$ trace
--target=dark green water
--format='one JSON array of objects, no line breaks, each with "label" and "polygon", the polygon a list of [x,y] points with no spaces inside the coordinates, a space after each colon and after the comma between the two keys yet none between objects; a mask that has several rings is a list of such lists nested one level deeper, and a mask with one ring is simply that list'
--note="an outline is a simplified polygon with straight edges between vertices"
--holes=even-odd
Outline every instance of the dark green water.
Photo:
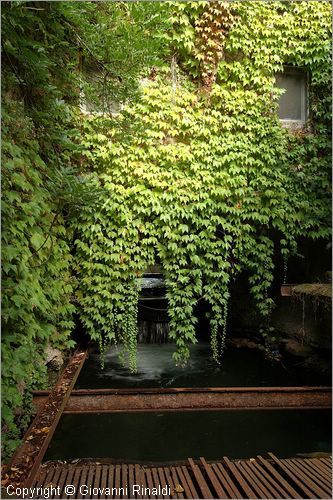
[{"label": "dark green water", "polygon": [[261,351],[245,349],[227,349],[223,355],[220,366],[211,359],[211,352],[209,344],[202,343],[191,346],[191,355],[187,368],[176,367],[172,357],[175,348],[174,344],[138,344],[138,373],[130,374],[127,369],[123,367],[119,361],[116,347],[109,348],[105,354],[105,367],[103,371],[100,366],[100,358],[97,350],[92,351],[83,368],[76,384],[76,388],[114,388],[137,387],[194,387],[277,386],[330,385],[331,381],[302,369],[298,361],[294,364],[277,362],[266,359]]},{"label": "dark green water", "polygon": [[208,411],[127,413],[107,414],[63,415],[45,457],[45,460],[85,458],[103,458],[122,459],[126,461],[155,461],[160,462],[204,456],[212,460],[221,458],[226,455],[232,458],[248,458],[271,451],[282,457],[295,456],[296,453],[305,453],[318,451],[331,452],[331,412],[327,410],[253,410],[251,411]]}]

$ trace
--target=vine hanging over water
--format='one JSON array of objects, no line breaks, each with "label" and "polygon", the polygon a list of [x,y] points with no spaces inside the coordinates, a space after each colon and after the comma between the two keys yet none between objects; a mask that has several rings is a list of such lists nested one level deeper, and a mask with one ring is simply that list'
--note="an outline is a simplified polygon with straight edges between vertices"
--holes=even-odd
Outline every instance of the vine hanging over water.
[{"label": "vine hanging over water", "polygon": [[[202,296],[210,306],[212,354],[217,361],[224,346],[230,280],[243,270],[250,273],[249,282],[261,316],[268,318],[273,303],[268,292],[273,279],[274,242],[278,237],[284,255],[296,250],[297,236],[311,232],[313,237],[328,235],[325,200],[329,194],[323,189],[318,199],[318,189],[326,174],[322,172],[311,195],[309,183],[300,182],[300,166],[294,167],[293,159],[301,152],[302,169],[309,169],[306,158],[310,150],[305,143],[315,145],[314,136],[291,136],[281,126],[276,113],[279,92],[275,86],[275,75],[286,62],[307,65],[313,75],[312,88],[318,85],[328,67],[329,53],[323,49],[318,36],[328,37],[328,25],[320,15],[329,10],[327,6],[286,4],[232,3],[232,13],[227,2],[171,3],[173,27],[165,36],[171,55],[171,70],[167,66],[142,81],[142,99],[134,106],[126,106],[117,117],[98,116],[88,118],[85,123],[87,160],[97,175],[96,181],[106,190],[108,201],[98,213],[94,236],[91,230],[91,214],[86,214],[78,225],[77,262],[80,277],[81,317],[93,338],[105,335],[109,340],[121,340],[130,354],[134,368],[136,333],[134,317],[138,291],[137,281],[147,267],[157,261],[161,262],[166,282],[171,331],[169,337],[178,344],[174,357],[178,363],[185,363],[189,355],[188,344],[196,341],[194,306]],[[316,199],[315,208],[306,201],[309,195]],[[318,33],[314,34],[310,25],[317,22]],[[310,55],[310,47],[316,45],[316,55]],[[319,210],[323,215],[319,218],[313,215]],[[316,68],[321,64],[321,78]]]}]

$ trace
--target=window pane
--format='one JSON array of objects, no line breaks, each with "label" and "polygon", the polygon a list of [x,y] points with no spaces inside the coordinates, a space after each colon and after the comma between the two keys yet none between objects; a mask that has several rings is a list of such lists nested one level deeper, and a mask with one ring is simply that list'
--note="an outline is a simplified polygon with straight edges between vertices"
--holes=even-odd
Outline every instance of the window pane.
[{"label": "window pane", "polygon": [[276,75],[276,81],[277,87],[285,89],[285,93],[280,97],[278,114],[281,119],[300,120],[305,121],[306,117],[306,77],[305,73],[296,70]]}]

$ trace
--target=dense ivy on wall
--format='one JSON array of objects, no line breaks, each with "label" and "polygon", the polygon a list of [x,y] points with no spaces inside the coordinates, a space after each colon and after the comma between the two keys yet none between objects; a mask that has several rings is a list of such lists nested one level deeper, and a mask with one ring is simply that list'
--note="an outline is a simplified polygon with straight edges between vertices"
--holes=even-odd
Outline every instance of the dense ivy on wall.
[{"label": "dense ivy on wall", "polygon": [[[297,249],[297,240],[301,235],[313,238],[328,237],[330,222],[330,142],[328,129],[331,55],[330,50],[330,5],[325,2],[180,2],[169,4],[171,25],[165,34],[165,43],[169,50],[169,64],[142,81],[142,98],[138,104],[126,107],[117,117],[95,116],[85,121],[86,160],[96,174],[92,181],[107,191],[96,203],[95,213],[84,211],[76,228],[76,259],[82,320],[93,338],[101,342],[121,342],[129,355],[129,366],[135,371],[136,319],[139,278],[150,263],[160,262],[166,279],[171,325],[170,338],[177,343],[176,361],[183,364],[189,356],[188,344],[196,341],[193,307],[203,297],[210,306],[211,340],[214,356],[217,360],[224,346],[230,280],[243,270],[248,271],[251,290],[264,323],[268,327],[272,302],[269,292],[273,277],[274,246],[276,239],[285,258]],[[275,75],[286,64],[301,66],[310,74],[310,118],[306,132],[292,133],[282,128],[277,116],[277,102],[281,91],[275,87]]]},{"label": "dense ivy on wall", "polygon": [[[69,269],[71,257],[63,219],[52,199],[46,183],[47,168],[41,157],[31,121],[24,114],[21,106],[8,103],[3,112],[2,161],[2,187],[3,191],[2,208],[3,227],[2,232],[2,269],[3,273],[2,326],[2,414],[5,423],[4,436],[18,437],[18,430],[15,424],[13,410],[19,412],[31,389],[36,388],[44,381],[45,369],[43,362],[45,347],[51,344],[55,347],[68,348],[75,344],[69,338],[74,325],[71,318],[73,307],[70,302],[70,297],[73,292],[71,275]],[[4,451],[9,452],[11,444],[16,445],[8,441],[9,449]],[[21,415],[23,425],[27,423]]]},{"label": "dense ivy on wall", "polygon": [[71,48],[61,21],[65,11],[60,5],[54,9],[45,4],[40,4],[37,11],[33,2],[28,5],[4,2],[2,6],[2,58],[3,62],[2,117],[2,360],[2,395],[3,449],[6,458],[15,447],[21,431],[28,423],[32,389],[42,387],[46,380],[45,349],[49,346],[65,349],[73,347],[74,343],[70,337],[74,324],[71,317],[75,307],[70,303],[73,292],[73,282],[70,269],[70,233],[67,233],[64,209],[71,195],[69,187],[74,185],[70,173],[70,160],[74,164],[78,155],[70,134],[74,131],[72,111],[65,101],[75,103],[75,79],[70,75],[68,59],[75,57],[75,46]]},{"label": "dense ivy on wall", "polygon": [[[98,91],[106,91],[115,99],[129,99],[138,72],[146,64],[155,64],[157,40],[150,42],[148,34],[157,21],[162,23],[156,13],[159,7],[155,4],[145,9],[141,5],[111,4],[87,2],[16,2],[2,2],[2,240],[2,445],[4,458],[10,456],[30,418],[31,389],[46,387],[45,350],[49,345],[64,350],[74,347],[72,339],[75,279],[71,268],[73,231],[71,223],[83,206],[93,206],[98,193],[86,186],[80,141],[79,107],[82,87],[86,84],[80,71],[82,59],[101,66],[104,72],[103,85]],[[142,27],[147,36],[142,40]],[[114,48],[111,61],[110,47]]]}]

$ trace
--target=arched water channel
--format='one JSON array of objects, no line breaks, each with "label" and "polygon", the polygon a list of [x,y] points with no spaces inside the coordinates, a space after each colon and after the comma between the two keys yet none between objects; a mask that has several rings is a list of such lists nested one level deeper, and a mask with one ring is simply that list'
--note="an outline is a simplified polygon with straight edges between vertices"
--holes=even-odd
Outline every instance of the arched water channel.
[{"label": "arched water channel", "polygon": [[[246,458],[272,451],[280,457],[294,456],[300,453],[331,452],[331,411],[314,409],[256,409],[213,410],[209,409],[178,411],[116,411],[101,413],[63,415],[44,459],[108,458],[125,462],[155,462],[182,461],[190,457],[197,458],[204,455],[208,459],[218,459],[226,455],[232,458]],[[165,391],[169,388],[274,387],[321,386],[330,384],[330,380],[300,368],[299,363],[267,359],[261,350],[227,348],[219,366],[212,360],[209,343],[201,342],[191,347],[191,358],[186,368],[176,367],[172,357],[175,346],[166,342],[168,327],[164,310],[163,285],[159,280],[157,286],[148,286],[143,292],[140,304],[145,312],[140,314],[139,333],[141,342],[138,346],[138,372],[132,375],[120,364],[117,346],[110,347],[105,353],[105,368],[101,369],[99,353],[96,346],[91,346],[89,356],[78,378],[75,389],[129,389],[159,388]]]}]

